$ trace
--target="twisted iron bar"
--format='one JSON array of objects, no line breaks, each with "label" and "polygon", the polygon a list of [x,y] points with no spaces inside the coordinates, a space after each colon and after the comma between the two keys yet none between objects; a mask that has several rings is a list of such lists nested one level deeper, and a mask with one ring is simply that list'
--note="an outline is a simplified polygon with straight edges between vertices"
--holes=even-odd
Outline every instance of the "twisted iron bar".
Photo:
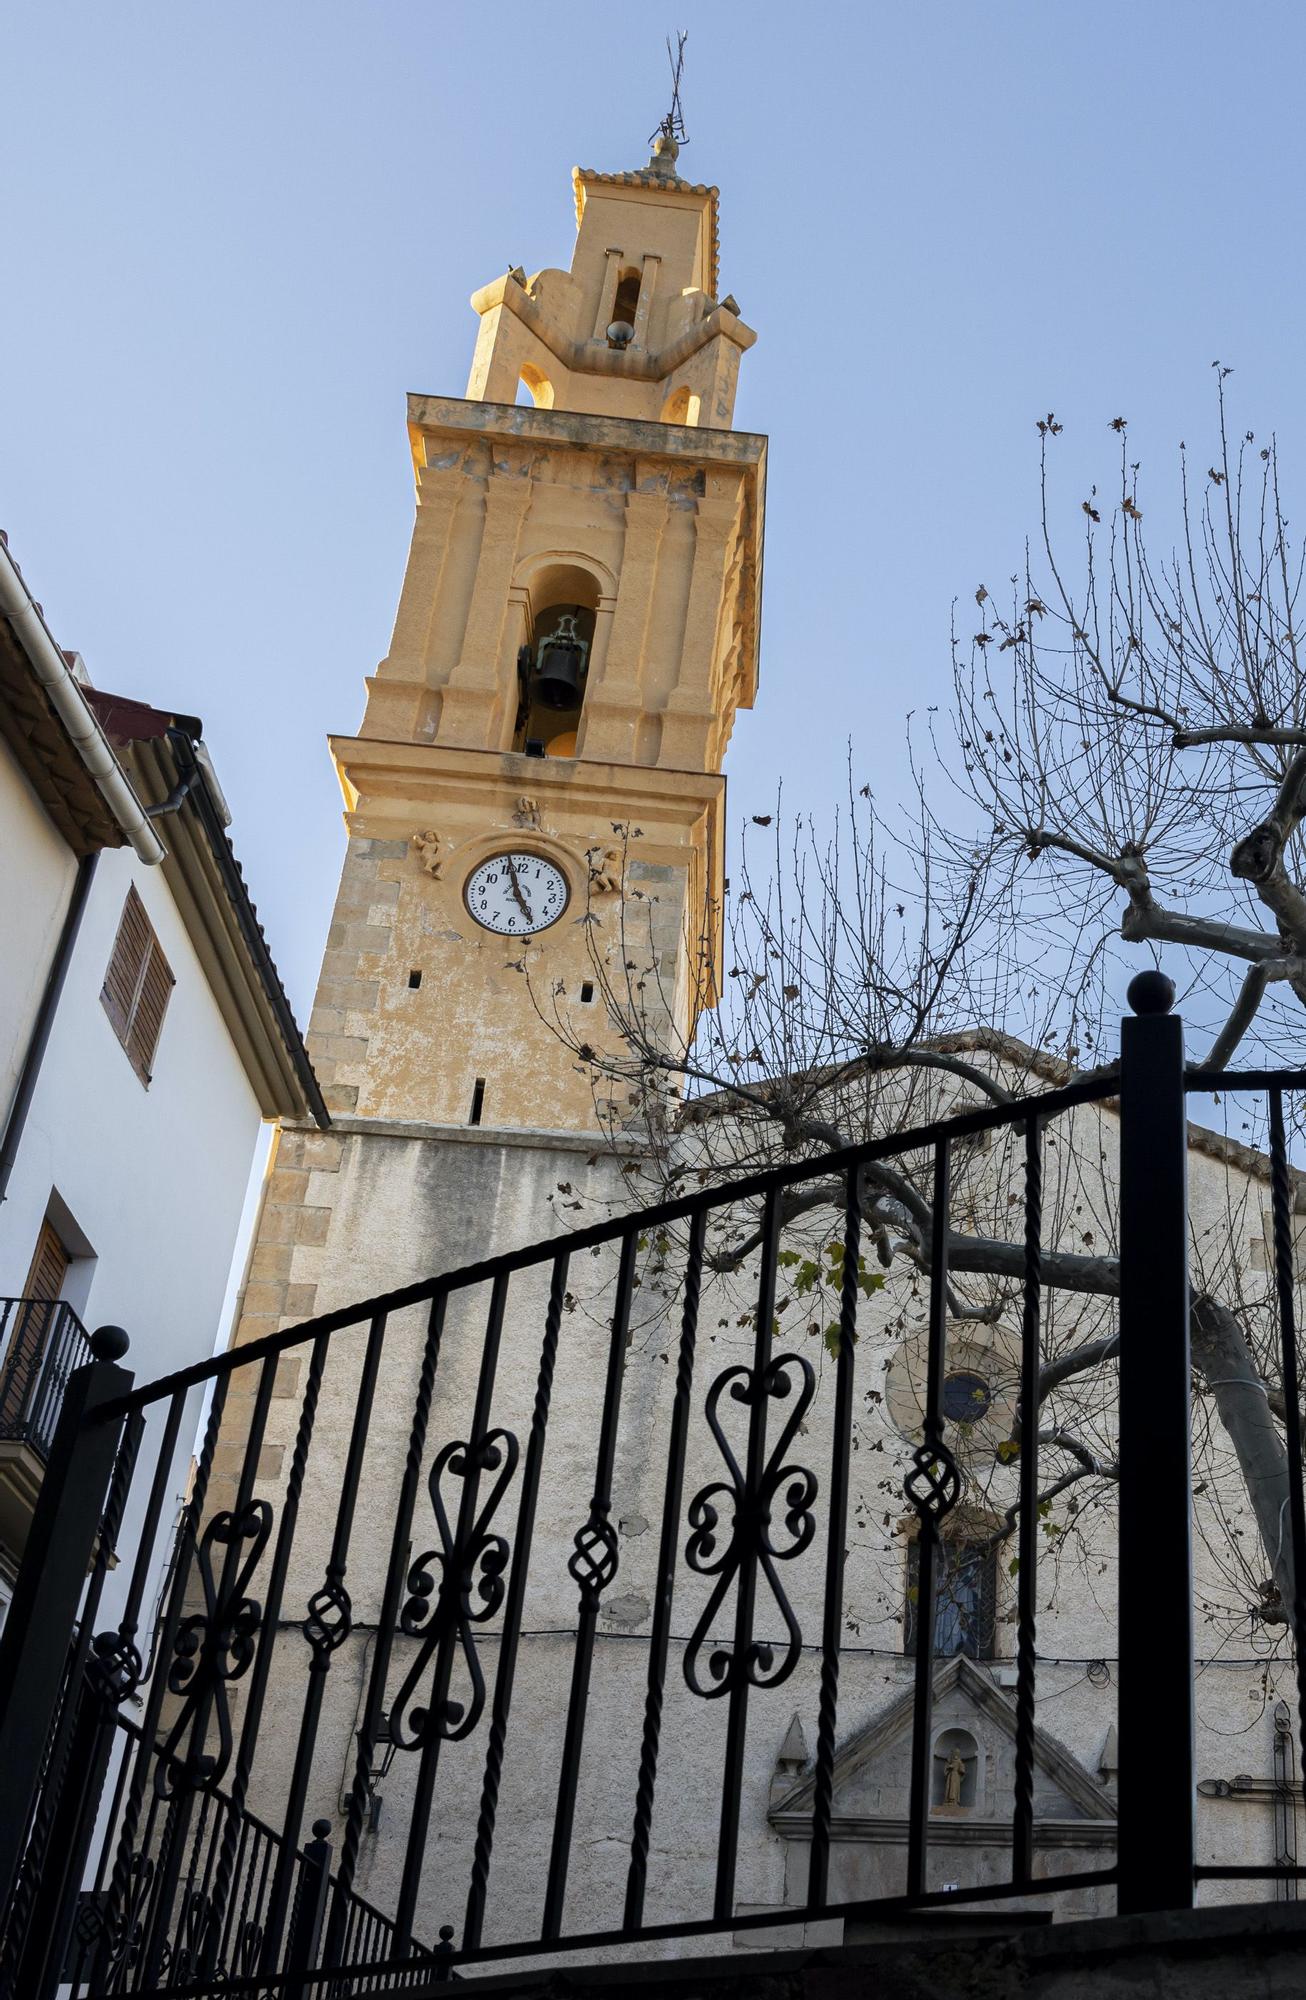
[{"label": "twisted iron bar", "polygon": [[356,1755],[335,1892],[323,1963],[338,1965],[344,1944],[343,1934],[361,1842],[364,1816],[371,1788],[371,1775],[376,1736],[382,1717],[385,1677],[391,1653],[391,1636],[396,1621],[403,1559],[419,1482],[443,1334],[447,1295],[441,1292],[433,1299],[415,1399],[406,1459],[363,1727],[358,1730]]},{"label": "twisted iron bar", "polygon": [[516,1656],[542,1461],[550,1410],[562,1315],[566,1296],[567,1260],[565,1254],[555,1262],[546,1314],[518,1514],[515,1554],[489,1733],[464,1927],[464,1947],[471,1947],[480,1942],[515,1672]]},{"label": "twisted iron bar", "polygon": [[314,1344],[305,1381],[290,1468],[282,1504],[276,1551],[267,1588],[262,1643],[264,1651],[255,1668],[230,1789],[210,1906],[211,1930],[209,1949],[216,1950],[216,1937],[226,1911],[233,1879],[238,1838],[243,1838],[242,1814],[248,1791],[270,1660],[267,1649],[273,1644],[310,1450],[328,1342],[321,1337]]},{"label": "twisted iron bar", "polygon": [[1038,1472],[1038,1413],[1042,1268],[1042,1163],[1039,1122],[1031,1116],[1025,1129],[1025,1276],[1022,1330],[1020,1440],[1020,1526],[1018,1560],[1017,1668],[1012,1881],[1021,1882],[1031,1877],[1033,1864],[1033,1814]]},{"label": "twisted iron bar", "polygon": [[1303,1495],[1300,1386],[1297,1347],[1291,1220],[1292,1184],[1289,1170],[1281,1087],[1272,1087],[1269,1093],[1272,1221],[1275,1280],[1280,1326],[1282,1386],[1286,1416],[1288,1477],[1293,1585],[1291,1605],[1301,1741],[1306,1755],[1306,1502]]},{"label": "twisted iron bar", "polygon": [[[106,1901],[105,1921],[111,1965],[108,1988],[111,1992],[128,1968],[128,1956],[133,1939],[142,1933],[157,1869],[137,1847],[137,1832],[165,1690],[165,1675],[153,1672],[135,1768],[125,1804]],[[189,1504],[183,1509],[176,1540],[176,1556],[168,1609],[159,1629],[158,1652],[160,1659],[175,1634],[199,1523],[203,1516],[225,1403],[228,1378],[223,1377],[214,1392]],[[96,1983],[104,1983],[101,1968],[97,1965]]]},{"label": "twisted iron bar", "polygon": [[681,1329],[673,1402],[656,1599],[650,1645],[647,1684],[624,1920],[627,1929],[637,1928],[642,1919],[664,1702],[666,1665],[674,1583],[677,1525],[682,1500],[684,1464],[696,1350],[706,1218],[700,1210],[692,1222],[686,1265]]},{"label": "twisted iron bar", "polygon": [[854,1351],[859,1293],[861,1210],[858,1173],[848,1173],[840,1299],[839,1334],[825,1590],[825,1603],[808,1895],[809,1904],[823,1903],[827,1894],[844,1591],[845,1549],[850,1465]]}]

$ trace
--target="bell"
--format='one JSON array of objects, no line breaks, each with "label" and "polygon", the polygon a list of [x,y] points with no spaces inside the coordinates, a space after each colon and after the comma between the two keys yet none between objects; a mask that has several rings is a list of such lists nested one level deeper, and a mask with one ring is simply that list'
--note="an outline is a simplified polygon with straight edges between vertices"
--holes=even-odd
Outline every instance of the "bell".
[{"label": "bell", "polygon": [[587,644],[577,633],[574,613],[562,613],[554,631],[542,644],[535,693],[542,706],[557,711],[571,710],[580,706]]}]

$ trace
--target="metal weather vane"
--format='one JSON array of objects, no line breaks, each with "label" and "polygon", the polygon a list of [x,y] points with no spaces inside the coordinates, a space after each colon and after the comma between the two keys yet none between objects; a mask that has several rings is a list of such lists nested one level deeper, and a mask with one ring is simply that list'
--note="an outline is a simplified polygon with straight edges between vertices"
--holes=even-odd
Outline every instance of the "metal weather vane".
[{"label": "metal weather vane", "polygon": [[660,136],[675,142],[677,146],[684,146],[688,141],[681,101],[681,87],[688,30],[679,30],[676,37],[676,44],[673,51],[671,38],[667,37],[666,46],[672,77],[672,95],[670,107],[648,139],[651,146]]}]

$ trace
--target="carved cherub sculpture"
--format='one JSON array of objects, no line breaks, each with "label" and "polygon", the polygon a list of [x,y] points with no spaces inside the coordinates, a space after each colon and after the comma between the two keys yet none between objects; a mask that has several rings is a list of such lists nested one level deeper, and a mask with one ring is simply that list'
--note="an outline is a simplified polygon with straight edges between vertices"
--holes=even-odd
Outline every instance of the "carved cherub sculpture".
[{"label": "carved cherub sculpture", "polygon": [[609,848],[605,850],[594,849],[589,851],[591,894],[599,895],[619,893],[622,885],[622,857],[619,849]]},{"label": "carved cherub sculpture", "polygon": [[412,837],[412,845],[417,851],[423,870],[435,879],[441,879],[443,864],[439,857],[442,844],[441,837],[433,830],[416,832]]}]

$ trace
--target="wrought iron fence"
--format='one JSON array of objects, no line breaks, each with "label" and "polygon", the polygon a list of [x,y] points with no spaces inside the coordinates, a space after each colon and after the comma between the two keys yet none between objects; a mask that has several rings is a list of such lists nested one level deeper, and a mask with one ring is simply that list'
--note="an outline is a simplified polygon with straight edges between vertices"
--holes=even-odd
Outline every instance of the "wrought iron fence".
[{"label": "wrought iron fence", "polygon": [[[1197,1867],[1194,1816],[1187,1091],[1261,1091],[1268,1101],[1272,1227],[1296,1574],[1306,1578],[1286,1093],[1306,1088],[1306,1074],[1184,1075],[1181,1028],[1155,975],[1136,983],[1118,1071],[711,1187],[347,1306],[139,1389],[113,1361],[111,1340],[72,1385],[0,1661],[0,1754],[11,1759],[19,1808],[0,1829],[0,1886],[14,1885],[0,1937],[0,1977],[27,1993],[221,1992],[350,1994],[438,1984],[461,1966],[732,1933],[762,1941],[773,1926],[1096,1891],[1128,1909],[1187,1908],[1203,1876],[1266,1877],[1273,1869]],[[1040,1595],[1040,1375],[1049,1283],[1069,1284],[1070,1263],[1044,1227],[1051,1150],[1075,1118],[1110,1101],[1119,1111],[1119,1252],[1096,1286],[1115,1297],[1118,1368],[1119,1785],[1067,1866],[1041,1844],[1036,1716]],[[954,1214],[961,1166],[982,1140],[1015,1166],[1017,1230],[1008,1267],[1018,1318],[1000,1489],[1014,1539],[1011,1792],[1000,1821],[1010,1872],[955,1885],[931,1861],[951,1798],[932,1730],[945,1547],[967,1468],[947,1362],[953,1279],[974,1267],[973,1241]],[[836,1865],[836,1770],[860,1574],[849,1563],[866,1487],[855,1420],[879,1297],[867,1260],[870,1211],[893,1189],[921,1211],[923,1393],[903,1485],[914,1541],[907,1802],[899,1879],[876,1895],[853,1892]],[[786,1682],[815,1728],[803,1770],[802,1880],[758,1908],[755,1835],[765,1831],[755,1729]],[[202,1384],[211,1401],[168,1589],[142,1659],[141,1614],[186,1396]],[[837,1305],[825,1338],[783,1339],[782,1288],[819,1249]],[[106,1564],[129,1490],[145,1496],[117,1622],[99,1628]],[[724,1268],[748,1274],[747,1314],[720,1312]],[[1155,1761],[1153,1692],[1167,1689],[1167,1758]],[[1306,1595],[1289,1607],[1302,1675]],[[818,1197],[838,1221],[815,1245],[811,1217]],[[637,1532],[621,1511],[633,1492],[649,1502]],[[641,1592],[641,1615],[621,1611],[617,1580]],[[49,1691],[56,1657],[69,1695],[60,1708]]]},{"label": "wrought iron fence", "polygon": [[92,1360],[89,1337],[76,1312],[66,1302],[24,1298],[0,1299],[0,1440],[28,1443],[44,1458],[48,1455],[67,1384],[74,1370]]},{"label": "wrought iron fence", "polygon": [[[109,1872],[116,1855],[111,1841],[102,1845],[95,1879],[79,1896],[62,1962],[62,1979],[75,1991],[133,1991],[140,1979],[175,1991],[190,1984],[254,1981],[261,1972],[301,1974],[317,1963],[327,1907],[340,1886],[331,1869],[330,1820],[314,1821],[311,1839],[297,1850],[287,1848],[282,1832],[235,1803],[228,1792],[214,1783],[202,1791],[182,1869],[167,1914],[158,1906],[163,1883],[157,1864],[165,1845],[150,1827],[130,1856],[119,1856],[117,1880]],[[354,1890],[343,1890],[343,1962],[351,1966],[392,1966],[396,1955],[393,1922]],[[140,1728],[109,1705],[102,1719],[122,1737],[109,1762],[116,1770],[107,1824],[120,1825],[137,1759],[157,1770],[162,1746],[148,1744]],[[401,1991],[428,1982],[436,1955],[419,1943],[409,1949],[403,1975],[387,1972],[384,1991]]]}]

